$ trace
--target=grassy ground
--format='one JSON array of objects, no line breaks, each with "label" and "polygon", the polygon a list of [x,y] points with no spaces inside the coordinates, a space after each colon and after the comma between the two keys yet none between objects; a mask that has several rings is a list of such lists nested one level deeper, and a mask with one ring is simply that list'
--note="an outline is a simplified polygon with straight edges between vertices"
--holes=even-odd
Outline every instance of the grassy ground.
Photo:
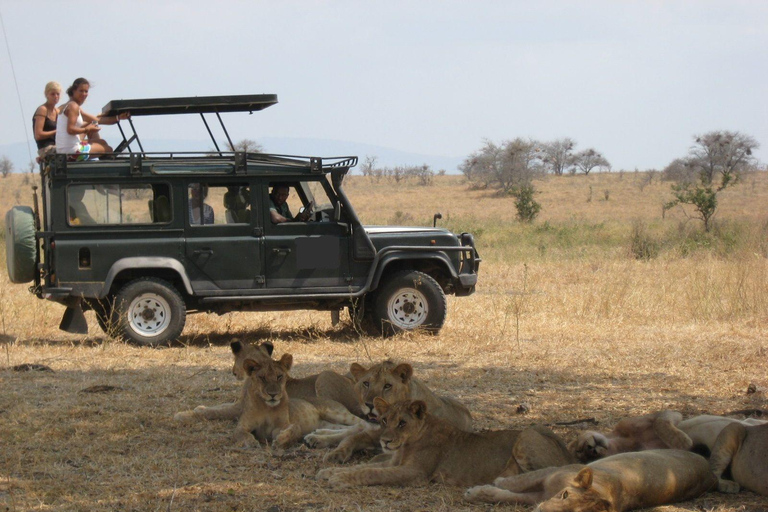
[{"label": "grassy ground", "polygon": [[[477,293],[467,298],[449,298],[449,320],[439,336],[407,335],[388,340],[356,336],[348,325],[331,326],[328,314],[305,312],[191,316],[179,345],[164,349],[139,348],[103,338],[91,317],[91,336],[74,336],[56,330],[63,308],[38,300],[0,275],[0,394],[0,509],[15,510],[485,510],[502,507],[465,505],[461,489],[438,485],[417,489],[374,488],[339,492],[320,487],[312,477],[322,465],[323,451],[305,449],[239,451],[231,449],[232,422],[210,422],[181,428],[171,420],[175,411],[233,400],[240,386],[230,374],[230,339],[272,339],[278,353],[293,352],[297,377],[329,368],[344,372],[352,361],[368,364],[389,357],[409,361],[432,388],[456,396],[471,408],[478,428],[514,427],[594,418],[598,429],[610,429],[619,418],[671,407],[689,415],[768,407],[766,365],[768,358],[768,174],[755,174],[722,196],[715,233],[702,236],[699,225],[678,209],[660,215],[669,187],[643,172],[605,175],[551,178],[539,184],[542,215],[531,227],[515,222],[513,200],[469,188],[459,177],[440,177],[432,187],[375,183],[359,177],[349,180],[348,190],[364,222],[427,224],[438,210],[446,227],[475,232],[483,261]],[[731,511],[768,509],[768,499],[745,492],[732,497],[712,492],[697,500],[659,509]],[[0,210],[28,198],[19,175],[0,180]],[[656,245],[656,253],[647,261],[633,257],[637,236]],[[54,372],[19,372],[8,369],[23,363],[43,364]],[[568,440],[584,425],[555,428]],[[530,406],[527,415],[515,412],[522,402]],[[746,393],[753,382],[758,392]]]}]

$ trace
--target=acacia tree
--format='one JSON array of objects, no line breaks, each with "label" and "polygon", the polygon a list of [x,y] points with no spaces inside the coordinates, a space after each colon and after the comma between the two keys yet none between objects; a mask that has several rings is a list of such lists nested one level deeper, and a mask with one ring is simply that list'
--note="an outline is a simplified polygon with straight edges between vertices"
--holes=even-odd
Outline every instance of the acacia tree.
[{"label": "acacia tree", "polygon": [[681,159],[677,159],[670,163],[664,171],[665,178],[675,180],[671,187],[674,199],[663,206],[668,209],[680,204],[689,204],[693,206],[699,218],[703,221],[706,232],[711,229],[711,220],[715,214],[718,205],[717,196],[722,190],[737,183],[743,173],[754,167],[757,163],[752,152],[759,147],[759,143],[752,137],[738,132],[724,131],[713,131],[694,138],[695,144],[690,148],[688,157]]},{"label": "acacia tree", "polygon": [[243,152],[250,153],[262,153],[264,150],[263,146],[256,141],[251,139],[243,139],[239,141],[234,143],[234,147],[230,147],[231,151]]},{"label": "acacia tree", "polygon": [[12,161],[6,156],[3,156],[0,160],[0,173],[5,179],[12,171],[14,166]]},{"label": "acacia tree", "polygon": [[536,141],[517,138],[500,144],[485,140],[482,148],[472,153],[462,164],[460,168],[470,181],[483,183],[487,187],[499,188],[503,193],[513,195],[516,199],[515,204],[518,211],[518,219],[531,222],[540,210],[540,205],[533,200],[535,190],[532,181],[543,173],[541,154],[537,149],[539,145]]},{"label": "acacia tree", "polygon": [[544,143],[540,146],[543,155],[541,159],[549,171],[556,175],[563,175],[567,170],[573,166],[574,162],[573,150],[576,145],[575,141],[569,138],[563,138]]},{"label": "acacia tree", "polygon": [[606,158],[592,147],[574,155],[573,160],[574,167],[571,174],[574,174],[578,170],[587,175],[595,168],[610,168],[610,164]]}]

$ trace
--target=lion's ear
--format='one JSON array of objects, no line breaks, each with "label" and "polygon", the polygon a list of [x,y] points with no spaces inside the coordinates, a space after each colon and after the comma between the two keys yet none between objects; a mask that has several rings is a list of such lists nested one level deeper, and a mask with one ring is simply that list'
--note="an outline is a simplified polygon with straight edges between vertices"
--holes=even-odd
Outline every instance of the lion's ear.
[{"label": "lion's ear", "polygon": [[243,363],[243,367],[247,374],[250,375],[255,371],[258,371],[261,367],[261,366],[258,362],[254,360],[249,358],[250,359],[246,359]]},{"label": "lion's ear", "polygon": [[230,343],[231,351],[232,349],[233,354],[237,355],[242,349],[243,348],[242,343],[238,340],[237,340]]},{"label": "lion's ear", "polygon": [[375,408],[379,415],[385,414],[390,408],[390,404],[386,402],[383,398],[379,397],[375,397],[373,403]]},{"label": "lion's ear", "polygon": [[358,381],[367,370],[364,367],[357,363],[352,363],[350,366],[350,372],[353,376],[356,382],[357,381]]},{"label": "lion's ear", "polygon": [[408,383],[413,373],[413,369],[411,365],[406,363],[400,364],[392,370],[392,373],[399,378],[402,382],[404,384]]},{"label": "lion's ear", "polygon": [[284,366],[286,370],[290,370],[291,367],[293,362],[293,358],[292,354],[284,353],[280,360],[280,363]]},{"label": "lion's ear", "polygon": [[575,486],[584,489],[588,489],[592,486],[593,476],[592,468],[586,467],[579,472],[575,478],[574,483]]},{"label": "lion's ear", "polygon": [[259,345],[259,349],[263,352],[267,354],[266,355],[271,357],[272,354],[274,350],[274,347],[272,343],[268,342],[263,342]]},{"label": "lion's ear", "polygon": [[414,416],[419,419],[423,419],[425,416],[427,411],[427,407],[426,403],[420,400],[418,400],[413,402],[409,405],[409,409]]}]

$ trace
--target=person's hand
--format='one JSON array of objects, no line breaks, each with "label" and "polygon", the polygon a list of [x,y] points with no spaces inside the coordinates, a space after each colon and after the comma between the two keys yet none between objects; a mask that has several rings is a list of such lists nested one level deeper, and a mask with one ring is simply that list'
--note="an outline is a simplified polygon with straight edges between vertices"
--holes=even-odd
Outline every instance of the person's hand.
[{"label": "person's hand", "polygon": [[131,118],[129,117],[131,117],[129,112],[123,112],[116,116],[116,117],[118,121],[121,120],[126,120]]},{"label": "person's hand", "polygon": [[102,128],[97,124],[88,124],[90,125],[86,125],[85,129],[86,133],[90,133],[97,132]]}]

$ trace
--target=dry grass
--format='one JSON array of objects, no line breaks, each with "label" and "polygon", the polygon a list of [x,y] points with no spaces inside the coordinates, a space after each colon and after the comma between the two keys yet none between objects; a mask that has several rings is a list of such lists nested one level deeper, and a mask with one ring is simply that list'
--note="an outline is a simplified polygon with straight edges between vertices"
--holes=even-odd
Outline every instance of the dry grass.
[{"label": "dry grass", "polygon": [[[348,188],[365,222],[389,222],[397,209],[425,225],[434,211],[442,210],[445,225],[477,231],[483,262],[478,292],[469,298],[449,299],[449,320],[438,338],[415,333],[389,340],[358,338],[346,324],[333,328],[327,314],[308,312],[191,316],[179,346],[154,351],[103,339],[92,320],[92,335],[84,338],[56,330],[62,308],[36,299],[0,276],[0,367],[36,362],[53,368],[54,373],[0,370],[0,506],[8,510],[465,510],[489,510],[461,502],[462,489],[436,485],[420,489],[367,488],[339,493],[317,485],[312,477],[322,465],[322,452],[305,449],[240,451],[231,450],[231,422],[210,422],[181,428],[171,420],[174,411],[235,399],[239,385],[231,375],[228,343],[232,337],[271,339],[279,352],[293,352],[299,377],[327,368],[345,371],[350,361],[368,362],[390,357],[409,360],[431,387],[455,395],[471,407],[478,428],[516,427],[594,417],[605,430],[621,417],[670,407],[689,415],[768,407],[765,393],[746,394],[748,383],[768,387],[768,264],[759,239],[748,240],[726,255],[714,250],[698,250],[685,256],[673,249],[647,262],[629,258],[625,245],[633,222],[639,218],[658,236],[678,230],[683,214],[670,211],[662,221],[660,205],[669,186],[654,181],[639,189],[645,174],[628,174],[550,179],[541,185],[542,218],[531,228],[516,224],[511,198],[493,198],[488,191],[468,191],[457,177],[440,178],[434,187],[404,186],[393,195],[394,186],[353,179]],[[730,191],[721,201],[720,222],[742,223],[749,237],[761,232],[768,216],[768,177],[764,173]],[[768,509],[768,500],[747,492],[734,496],[713,494],[662,510],[710,510],[720,512]],[[21,176],[0,180],[0,202],[3,212],[13,201]],[[570,440],[580,426],[555,429]],[[514,411],[524,401],[531,412],[520,416]],[[112,390],[86,392],[95,386],[113,386]],[[591,203],[586,201],[590,183],[594,192]]]}]

